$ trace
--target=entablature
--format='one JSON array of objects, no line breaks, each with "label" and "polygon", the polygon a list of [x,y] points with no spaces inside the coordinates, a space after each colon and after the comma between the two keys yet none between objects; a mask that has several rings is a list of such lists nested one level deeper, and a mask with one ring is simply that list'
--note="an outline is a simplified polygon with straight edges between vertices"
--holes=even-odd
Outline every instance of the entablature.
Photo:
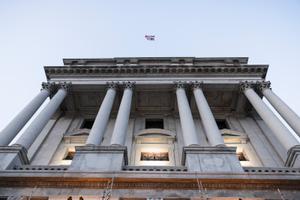
[{"label": "entablature", "polygon": [[223,77],[227,78],[234,77],[254,77],[264,79],[266,75],[268,69],[268,65],[253,65],[243,64],[239,65],[229,64],[222,64],[218,65],[193,65],[189,66],[181,65],[141,65],[105,66],[78,66],[80,65],[72,66],[45,66],[45,72],[48,80],[57,79],[74,79],[83,78],[87,79],[100,78],[124,78],[122,77],[131,78],[154,78],[152,77],[158,78],[187,77],[185,78],[194,77],[215,77],[213,78]]}]

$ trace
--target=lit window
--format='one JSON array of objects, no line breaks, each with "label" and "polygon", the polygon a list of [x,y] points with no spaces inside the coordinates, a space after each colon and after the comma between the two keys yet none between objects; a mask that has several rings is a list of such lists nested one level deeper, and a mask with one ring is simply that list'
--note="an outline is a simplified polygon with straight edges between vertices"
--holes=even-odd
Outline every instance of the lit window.
[{"label": "lit window", "polygon": [[139,160],[144,161],[169,161],[169,156],[168,152],[141,152],[141,159]]},{"label": "lit window", "polygon": [[237,152],[236,154],[240,162],[241,161],[249,161],[246,157],[244,153],[242,152]]},{"label": "lit window", "polygon": [[74,154],[75,156],[75,151],[68,151],[67,155],[65,156],[64,160],[73,160]]}]

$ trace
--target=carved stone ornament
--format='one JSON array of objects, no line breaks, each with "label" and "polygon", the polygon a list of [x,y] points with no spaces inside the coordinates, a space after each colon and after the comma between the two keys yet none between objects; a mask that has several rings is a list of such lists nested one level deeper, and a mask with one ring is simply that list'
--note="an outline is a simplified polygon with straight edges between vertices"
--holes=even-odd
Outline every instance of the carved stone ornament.
[{"label": "carved stone ornament", "polygon": [[263,81],[261,82],[257,82],[259,90],[262,91],[264,89],[271,89],[271,82],[269,81]]},{"label": "carved stone ornament", "polygon": [[71,82],[60,82],[59,84],[59,88],[66,89],[64,90],[69,91],[71,86]]},{"label": "carved stone ornament", "polygon": [[118,87],[118,82],[112,82],[114,81],[110,82],[107,82],[107,88],[110,89],[110,88],[115,89]]},{"label": "carved stone ornament", "polygon": [[176,89],[181,88],[186,88],[187,84],[187,82],[185,81],[176,81],[174,82],[175,86]]},{"label": "carved stone ornament", "polygon": [[244,89],[248,89],[253,87],[253,83],[252,82],[244,81],[245,82],[240,82],[240,91],[242,92],[246,90]]},{"label": "carved stone ornament", "polygon": [[40,90],[48,90],[51,94],[54,90],[55,83],[54,85],[54,83],[44,82],[40,85],[42,85],[42,89]]},{"label": "carved stone ornament", "polygon": [[203,87],[203,82],[201,81],[202,82],[196,81],[194,82],[192,82],[192,88],[195,89],[202,89]]},{"label": "carved stone ornament", "polygon": [[135,82],[129,81],[125,81],[127,82],[123,82],[124,88],[128,88],[133,89],[135,85]]}]

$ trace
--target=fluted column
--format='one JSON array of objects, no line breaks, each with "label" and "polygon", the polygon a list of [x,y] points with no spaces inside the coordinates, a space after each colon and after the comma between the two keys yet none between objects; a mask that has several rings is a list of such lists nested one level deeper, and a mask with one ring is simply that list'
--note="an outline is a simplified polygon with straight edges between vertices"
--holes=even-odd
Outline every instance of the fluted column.
[{"label": "fluted column", "polygon": [[255,92],[251,87],[251,84],[247,82],[243,82],[245,83],[241,83],[241,89],[249,101],[255,109],[257,112],[267,125],[273,132],[277,138],[283,145],[287,151],[292,147],[296,145],[299,145],[299,143],[296,139],[283,124],[275,115]]},{"label": "fluted column", "polygon": [[224,146],[224,142],[219,129],[216,122],[211,110],[205,97],[202,90],[202,84],[197,82],[196,81],[193,85],[193,91],[198,109],[201,119],[204,128],[210,144],[213,146]]},{"label": "fluted column", "polygon": [[18,133],[25,125],[39,108],[49,95],[50,95],[53,84],[47,83],[42,83],[42,88],[39,94],[26,105],[21,112],[18,113],[10,122],[0,133],[0,146],[5,146],[9,144]]},{"label": "fluted column", "polygon": [[267,82],[261,82],[259,86],[260,89],[262,93],[270,103],[278,112],[285,120],[290,126],[298,135],[300,138],[300,119],[298,115],[283,101],[271,90],[270,86],[270,82],[269,81]]},{"label": "fluted column", "polygon": [[117,84],[115,83],[109,83],[108,85],[108,89],[102,103],[90,132],[86,143],[88,145],[100,145],[106,129],[109,119],[109,118],[113,105],[116,94],[116,88]]},{"label": "fluted column", "polygon": [[67,90],[69,86],[69,84],[63,83],[60,85],[61,87],[49,102],[45,107],[32,122],[20,137],[13,145],[18,145],[22,146],[28,150],[31,145],[47,123],[58,108],[66,96],[67,94]]},{"label": "fluted column", "polygon": [[178,107],[180,119],[185,146],[193,145],[197,145],[198,144],[198,140],[195,126],[190,108],[186,94],[184,89],[185,85],[184,83],[180,82],[176,83],[176,94]]},{"label": "fluted column", "polygon": [[134,83],[130,82],[126,82],[125,85],[125,87],[123,95],[119,109],[115,123],[114,129],[112,135],[111,141],[111,145],[124,145],[126,137],[129,119],[130,116],[131,104],[133,92]]}]

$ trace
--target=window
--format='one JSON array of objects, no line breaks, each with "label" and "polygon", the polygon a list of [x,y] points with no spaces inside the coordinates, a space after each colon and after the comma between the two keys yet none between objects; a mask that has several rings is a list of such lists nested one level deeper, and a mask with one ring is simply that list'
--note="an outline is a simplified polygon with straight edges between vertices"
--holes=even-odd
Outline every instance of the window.
[{"label": "window", "polygon": [[67,155],[65,156],[64,160],[73,160],[74,154],[75,156],[75,151],[68,151]]},{"label": "window", "polygon": [[89,119],[85,119],[82,124],[81,127],[83,129],[91,129],[93,125],[94,121],[95,120]]},{"label": "window", "polygon": [[225,119],[223,120],[216,120],[217,125],[219,129],[229,129],[229,127]]},{"label": "window", "polygon": [[147,129],[156,128],[160,129],[164,129],[164,126],[163,119],[156,119],[152,118],[154,119],[146,119],[145,124],[145,128]]},{"label": "window", "polygon": [[242,152],[237,152],[236,154],[240,162],[241,161],[249,161],[246,157],[244,153]]},{"label": "window", "polygon": [[174,151],[174,147],[175,133],[168,130],[162,129],[144,129],[135,135],[135,140],[133,146],[134,150],[132,152],[132,159],[133,165],[140,166],[174,166],[175,164]]}]

